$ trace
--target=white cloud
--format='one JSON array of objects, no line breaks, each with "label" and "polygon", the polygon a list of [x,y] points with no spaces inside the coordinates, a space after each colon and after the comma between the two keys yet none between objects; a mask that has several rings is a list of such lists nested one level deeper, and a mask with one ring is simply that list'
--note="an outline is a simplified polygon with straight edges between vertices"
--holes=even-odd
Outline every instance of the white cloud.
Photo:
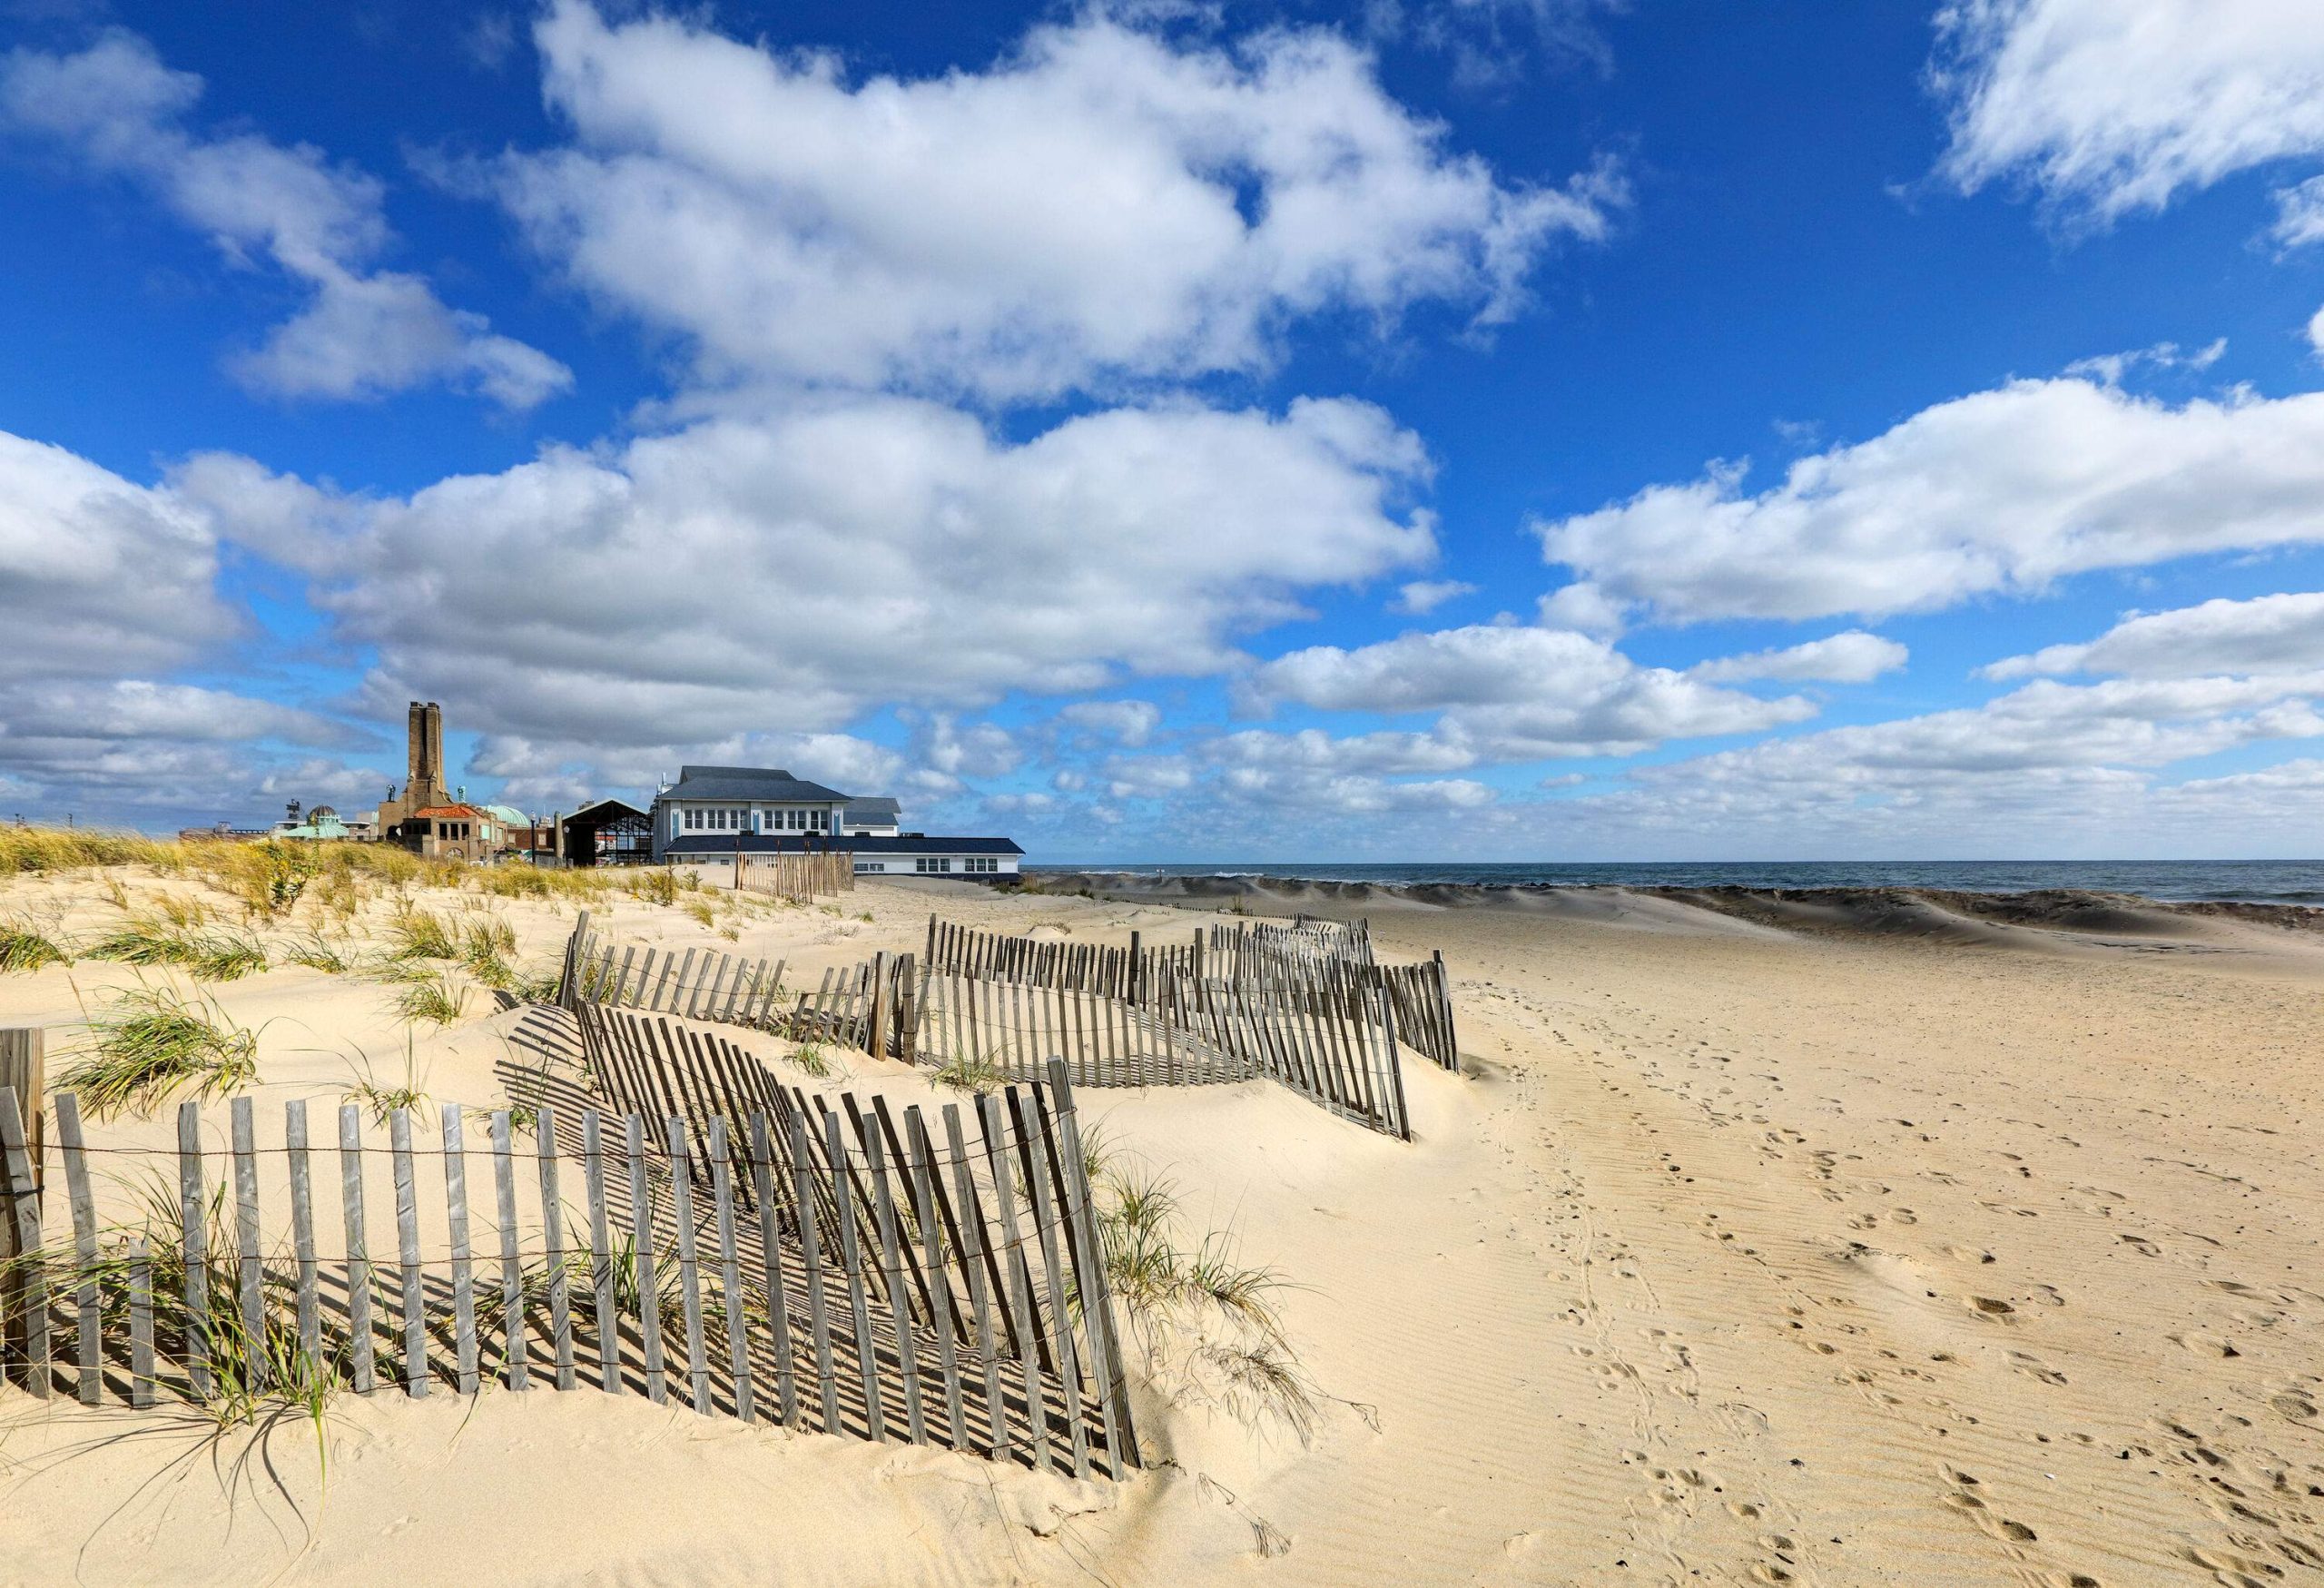
[{"label": "white cloud", "polygon": [[1981,594],[2032,594],[2070,573],[2155,563],[2188,555],[2324,541],[2324,394],[2167,405],[2084,380],[2021,380],[1925,409],[1879,437],[1797,460],[1777,486],[1745,496],[1738,469],[1715,469],[1696,483],[1649,487],[1626,502],[1537,527],[1548,561],[1571,566],[1580,577],[1578,599],[1644,607],[1676,622],[1722,616],[1804,619],[1845,613],[1877,615],[1936,608]]},{"label": "white cloud", "polygon": [[1479,587],[1463,581],[1413,581],[1400,587],[1397,597],[1390,605],[1391,610],[1415,616],[1425,616],[1453,598],[1475,593]]},{"label": "white cloud", "polygon": [[[1898,855],[2109,854],[2286,842],[2290,833],[2249,793],[2235,803],[2197,793],[2181,798],[2157,791],[2157,770],[2194,756],[2324,734],[2313,697],[2324,690],[2324,674],[2297,679],[2112,681],[2082,687],[2042,680],[1983,705],[1873,725],[1831,729],[1631,772],[1616,791],[1560,802],[1557,821],[1571,843],[1605,846],[1614,853],[1699,854],[1702,833],[1715,832],[1727,853]],[[2239,824],[2221,827],[2190,817],[2204,811]]]},{"label": "white cloud", "polygon": [[1135,748],[1147,745],[1161,724],[1161,711],[1153,703],[1136,699],[1079,701],[1065,706],[1057,714],[1059,722],[1117,741],[1127,747]]},{"label": "white cloud", "polygon": [[958,725],[949,714],[938,714],[920,725],[912,742],[916,757],[929,767],[950,777],[988,777],[1006,775],[1024,759],[1012,735],[1000,725],[989,723]]},{"label": "white cloud", "polygon": [[1534,264],[1553,238],[1601,236],[1620,187],[1604,167],[1556,190],[1509,185],[1383,92],[1368,55],[1331,32],[1275,28],[1226,49],[1187,45],[1097,11],[1039,28],[986,71],[852,82],[831,55],[775,54],[665,15],[609,25],[586,0],[557,0],[536,25],[549,104],[573,128],[575,146],[503,157],[487,176],[541,250],[598,299],[689,340],[703,379],[766,378],[1009,397],[1049,396],[1114,377],[1178,377],[1267,367],[1286,318],[1346,309],[1387,323],[1423,301],[1462,304],[1488,325],[1517,311]]},{"label": "white cloud", "polygon": [[1384,735],[1375,742],[1446,767],[1560,756],[1632,754],[1672,739],[1756,731],[1812,715],[1814,705],[1795,696],[1768,702],[1665,669],[1640,667],[1604,642],[1568,631],[1506,625],[1415,633],[1353,650],[1325,646],[1295,651],[1255,669],[1237,686],[1245,700],[1258,706],[1290,702],[1320,710],[1443,714],[1426,735]]},{"label": "white cloud", "polygon": [[2131,616],[2091,643],[2053,646],[2036,653],[1994,663],[1984,670],[1986,676],[2003,679],[2044,674],[2110,675],[2143,678],[2185,678],[2205,676],[2324,672],[2324,592],[2273,595],[2244,600],[2217,598],[2186,608]]},{"label": "white cloud", "polygon": [[1108,757],[1099,773],[1111,796],[1118,799],[1158,797],[1186,790],[1195,783],[1194,768],[1185,757],[1174,755],[1115,755]]},{"label": "white cloud", "polygon": [[2063,373],[2068,376],[2095,379],[2108,385],[2119,385],[2125,376],[2142,367],[2162,370],[2183,370],[2200,373],[2213,366],[2226,352],[2227,340],[2223,336],[2201,348],[2183,351],[2177,343],[2166,340],[2141,349],[2077,360],[2066,364]]},{"label": "white cloud", "polygon": [[239,631],[241,619],[214,592],[219,551],[208,515],[172,493],[139,487],[61,448],[0,432],[0,674],[12,677],[107,676],[177,665]]},{"label": "white cloud", "polygon": [[2306,335],[2311,348],[2319,357],[2324,357],[2324,308],[2319,308],[2318,311],[2310,317],[2306,326]]},{"label": "white cloud", "polygon": [[2306,247],[2324,241],[2324,176],[2317,176],[2276,192],[2278,216],[2270,234],[2280,246],[2286,249]]},{"label": "white cloud", "polygon": [[380,184],[368,174],[331,163],[312,145],[281,145],[251,133],[204,136],[185,124],[203,89],[201,77],[166,67],[143,38],[116,29],[80,54],[59,55],[19,48],[0,60],[0,122],[62,144],[96,171],[127,177],[150,188],[182,222],[201,231],[236,265],[262,255],[312,291],[310,304],[231,366],[252,388],[289,397],[367,398],[439,380],[512,408],[527,408],[570,387],[570,370],[537,350],[490,331],[484,317],[446,307],[419,276],[367,268],[388,242]]},{"label": "white cloud", "polygon": [[462,699],[475,728],[550,743],[685,745],[742,731],[828,731],[882,704],[948,708],[988,703],[1010,691],[1067,693],[1101,687],[1123,674],[1215,674],[1238,663],[1235,635],[1298,616],[1302,590],[1366,580],[1434,555],[1426,521],[1395,518],[1389,505],[1426,466],[1416,439],[1367,404],[1302,399],[1283,415],[1168,406],[1075,417],[1023,444],[1002,443],[970,416],[928,403],[891,397],[800,407],[762,420],[718,419],[590,453],[558,448],[501,475],[448,478],[407,499],[340,500],[230,459],[198,459],[174,476],[178,488],[273,556],[310,570],[342,638],[377,650],[369,697],[390,715],[408,696]]},{"label": "white cloud", "polygon": [[1627,11],[1630,0],[1416,0],[1412,30],[1419,42],[1450,55],[1455,82],[1473,89],[1505,85],[1522,74],[1531,45],[1554,64],[1581,64],[1602,74],[1612,69],[1611,49],[1599,25],[1602,16]]},{"label": "white cloud", "polygon": [[1905,665],[1910,654],[1904,645],[1861,630],[1851,630],[1795,646],[1704,662],[1687,669],[1687,676],[1708,682],[1735,682],[1751,680],[1813,681],[1863,684]]},{"label": "white cloud", "polygon": [[1966,192],[2002,178],[2023,178],[2053,202],[2103,223],[2135,211],[2159,211],[2182,192],[2263,163],[2324,153],[2324,10],[2304,0],[1952,0],[1936,14],[1941,51],[1934,79],[1951,106],[1952,137],[1943,171]]}]

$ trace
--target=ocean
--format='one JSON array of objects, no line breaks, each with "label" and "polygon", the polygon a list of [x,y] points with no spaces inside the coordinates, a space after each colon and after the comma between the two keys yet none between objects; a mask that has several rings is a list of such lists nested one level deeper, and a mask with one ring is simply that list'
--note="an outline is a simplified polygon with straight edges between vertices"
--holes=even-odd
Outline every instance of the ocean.
[{"label": "ocean", "polygon": [[1902,887],[1999,893],[2066,889],[2140,894],[2161,900],[2324,903],[2324,860],[2294,861],[1831,862],[1642,863],[1227,863],[1192,864],[1028,865],[1028,872],[1114,872],[1161,876],[1246,875],[1315,881],[1486,885],[1776,888]]}]

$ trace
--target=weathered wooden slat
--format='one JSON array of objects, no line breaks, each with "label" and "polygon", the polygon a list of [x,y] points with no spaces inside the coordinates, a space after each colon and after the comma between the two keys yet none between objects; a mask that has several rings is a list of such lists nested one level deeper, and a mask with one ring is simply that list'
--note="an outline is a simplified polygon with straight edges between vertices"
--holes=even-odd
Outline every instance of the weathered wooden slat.
[{"label": "weathered wooden slat", "polygon": [[1139,1465],[1126,1368],[1115,1320],[1103,1246],[1098,1233],[1078,1111],[1070,1082],[1061,1064],[1051,1062],[1049,1097],[1054,1109],[1057,1156],[1065,1169],[1068,1228],[1077,1232],[1077,1284],[1082,1301],[1083,1317],[1098,1357],[1095,1365],[1104,1421],[1109,1475],[1118,1479],[1125,1475],[1124,1464]]},{"label": "weathered wooden slat", "polygon": [[77,1346],[77,1394],[81,1403],[95,1406],[102,1399],[102,1296],[96,1281],[97,1246],[94,1198],[88,1172],[77,1094],[68,1092],[56,1095],[54,1109],[66,1179],[79,1277],[74,1293]]},{"label": "weathered wooden slat", "polygon": [[339,1110],[339,1147],[341,1176],[343,1238],[346,1250],[345,1278],[348,1298],[350,1377],[357,1394],[372,1394],[377,1388],[376,1344],[373,1336],[371,1267],[368,1256],[360,1107],[348,1102]]},{"label": "weathered wooden slat", "polygon": [[1059,1220],[1049,1196],[1048,1179],[1039,1167],[1047,1152],[1039,1109],[1023,1100],[1023,1088],[1010,1089],[1010,1102],[1020,1139],[1031,1156],[1028,1177],[1035,1225],[1043,1258],[1058,1372],[1071,1449],[1074,1476],[1086,1480],[1089,1475],[1088,1433],[1082,1403],[1080,1364],[1068,1309],[1063,1266],[1059,1259]]},{"label": "weathered wooden slat", "polygon": [[466,1158],[461,1112],[457,1104],[440,1108],[450,1261],[453,1288],[457,1385],[461,1395],[474,1395],[479,1387],[479,1361],[477,1337],[469,1218],[467,1198]]},{"label": "weathered wooden slat", "polygon": [[41,1105],[37,1095],[20,1100],[15,1085],[0,1086],[0,1193],[5,1193],[14,1239],[13,1253],[24,1260],[22,1273],[13,1287],[18,1316],[14,1331],[23,1344],[25,1387],[38,1398],[48,1399],[51,1390],[49,1311],[36,1169],[32,1158],[30,1112]]},{"label": "weathered wooden slat", "polygon": [[639,1303],[640,1325],[648,1397],[657,1404],[666,1404],[665,1367],[661,1333],[660,1297],[656,1270],[651,1190],[645,1154],[643,1123],[639,1116],[632,1112],[624,1122],[632,1213],[633,1265]]},{"label": "weathered wooden slat", "polygon": [[238,1254],[237,1277],[241,1338],[238,1346],[246,1391],[264,1386],[269,1377],[264,1310],[252,1102],[247,1096],[234,1098],[230,1104],[231,1132]]},{"label": "weathered wooden slat", "polygon": [[712,1120],[709,1145],[716,1233],[719,1247],[721,1306],[736,1415],[745,1423],[754,1420],[748,1322],[740,1273],[727,1123],[724,1117]]},{"label": "weathered wooden slat", "polygon": [[671,1115],[665,1121],[672,1169],[675,1212],[678,1238],[681,1298],[693,1405],[697,1413],[707,1415],[712,1409],[709,1365],[706,1355],[699,1280],[698,1251],[692,1201],[693,1160],[684,1120]]},{"label": "weathered wooden slat", "polygon": [[1017,1356],[1024,1388],[1033,1464],[1037,1469],[1050,1465],[1054,1445],[1039,1371],[1048,1348],[1037,1307],[1012,1185],[1012,1171],[999,1100],[987,1093],[976,1098],[991,1176],[1000,1241],[1008,1259],[1009,1296],[1019,1346]]},{"label": "weathered wooden slat", "polygon": [[510,1111],[497,1109],[490,1118],[495,1177],[496,1218],[499,1229],[502,1272],[502,1318],[506,1384],[513,1391],[525,1391],[530,1386],[525,1318],[523,1269],[517,1220]]},{"label": "weathered wooden slat", "polygon": [[[848,1288],[853,1346],[861,1386],[865,1401],[869,1436],[876,1441],[885,1437],[885,1423],[875,1343],[873,1339],[860,1246],[856,1228],[854,1198],[842,1192],[835,1197],[841,1259]],[[824,1115],[826,1161],[838,1167],[837,1173],[846,1173],[846,1156],[837,1115]]]},{"label": "weathered wooden slat", "polygon": [[[788,1120],[798,1225],[808,1297],[814,1363],[822,1421],[822,1432],[836,1433],[840,1426],[839,1405],[818,1226],[803,1116],[794,1110]],[[834,1187],[834,1201],[843,1203],[846,1197]]]},{"label": "weathered wooden slat", "polygon": [[131,1405],[137,1409],[150,1408],[154,1403],[154,1358],[151,1260],[146,1238],[140,1236],[132,1238],[129,1246],[129,1297],[131,1340]]},{"label": "weathered wooden slat", "polygon": [[986,1396],[990,1453],[994,1460],[1008,1460],[1013,1448],[1000,1373],[992,1317],[993,1297],[985,1288],[988,1271],[992,1275],[997,1294],[999,1268],[991,1262],[990,1245],[964,1140],[958,1107],[948,1102],[943,1109],[947,1145],[951,1160],[963,1236],[974,1247],[965,1266],[975,1328],[974,1344]]},{"label": "weathered wooden slat", "polygon": [[398,1109],[390,1113],[390,1137],[397,1201],[399,1268],[399,1318],[404,1343],[404,1379],[408,1394],[414,1398],[425,1397],[428,1391],[423,1280],[418,1228],[415,1178],[409,1110]]},{"label": "weathered wooden slat", "polygon": [[873,1187],[881,1266],[886,1280],[909,1436],[913,1444],[927,1444],[928,1438],[911,1324],[909,1294],[903,1283],[897,1221],[886,1156],[880,1135],[872,1132],[864,1138],[868,1176]]},{"label": "weathered wooden slat", "polygon": [[777,1415],[783,1426],[794,1429],[798,1427],[798,1403],[788,1311],[787,1286],[779,1236],[779,1214],[770,1130],[765,1111],[754,1111],[751,1116],[750,1174],[755,1189],[763,1277],[772,1330],[776,1377]]},{"label": "weathered wooden slat", "polygon": [[932,1152],[920,1109],[913,1107],[907,1110],[906,1123],[910,1155],[908,1171],[915,1218],[921,1237],[924,1267],[933,1287],[939,1316],[932,1319],[946,1409],[947,1443],[956,1449],[969,1448],[962,1419],[962,1402],[956,1338],[959,1329],[955,1299],[943,1260],[944,1222],[937,1215],[931,1165]]},{"label": "weathered wooden slat", "polygon": [[585,1193],[590,1227],[590,1258],[593,1297],[592,1313],[601,1389],[611,1394],[621,1394],[620,1333],[615,1300],[615,1255],[611,1244],[601,1114],[592,1108],[583,1113]]},{"label": "weathered wooden slat", "polygon": [[560,1160],[556,1135],[556,1118],[552,1105],[545,1103],[538,1107],[535,1130],[545,1255],[547,1266],[547,1287],[554,1354],[556,1388],[570,1391],[576,1384],[563,1208],[559,1186]]},{"label": "weathered wooden slat", "polygon": [[285,1136],[291,1200],[293,1252],[297,1268],[296,1300],[299,1348],[304,1362],[303,1372],[321,1376],[329,1371],[323,1360],[319,1267],[314,1233],[307,1107],[304,1100],[292,1100],[285,1105]]}]

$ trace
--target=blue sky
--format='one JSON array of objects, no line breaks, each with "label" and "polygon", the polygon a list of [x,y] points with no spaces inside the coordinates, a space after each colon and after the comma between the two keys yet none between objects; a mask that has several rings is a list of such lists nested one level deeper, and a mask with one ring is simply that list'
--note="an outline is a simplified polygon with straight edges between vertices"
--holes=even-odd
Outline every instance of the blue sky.
[{"label": "blue sky", "polygon": [[270,816],[286,798],[365,804],[399,775],[404,701],[443,702],[456,782],[540,811],[647,789],[685,760],[751,761],[903,799],[916,826],[1013,833],[1040,859],[1869,858],[2312,854],[2324,800],[2324,12],[2263,0],[1956,0],[1946,5],[1417,0],[1355,7],[419,6],[76,6],[0,8],[0,813],[154,827]]}]

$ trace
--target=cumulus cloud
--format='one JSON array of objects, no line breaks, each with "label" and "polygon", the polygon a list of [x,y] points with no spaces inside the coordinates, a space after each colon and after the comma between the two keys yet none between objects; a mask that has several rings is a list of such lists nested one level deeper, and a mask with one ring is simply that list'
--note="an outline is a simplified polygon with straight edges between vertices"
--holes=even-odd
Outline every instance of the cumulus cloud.
[{"label": "cumulus cloud", "polygon": [[171,492],[140,487],[64,449],[0,432],[0,672],[13,677],[107,676],[177,665],[240,631],[241,618],[215,592],[220,550],[208,514]]},{"label": "cumulus cloud", "polygon": [[1951,0],[1936,13],[1940,51],[1932,76],[1951,111],[1951,142],[1942,170],[1965,192],[2001,179],[2023,180],[2058,205],[2102,224],[2137,211],[2160,211],[2181,193],[2261,163],[2324,154],[2324,11],[2301,0]]},{"label": "cumulus cloud", "polygon": [[1426,465],[1417,439],[1367,404],[1302,399],[1283,414],[1174,406],[1097,411],[1013,445],[960,412],[913,399],[870,398],[797,407],[763,419],[721,419],[589,453],[559,448],[499,475],[449,478],[407,498],[341,499],[227,458],[198,460],[175,475],[178,491],[310,574],[342,639],[374,648],[373,705],[389,712],[409,695],[461,699],[478,729],[537,740],[626,745],[694,744],[737,731],[830,731],[883,704],[949,709],[988,703],[1012,690],[1060,694],[1102,687],[1121,674],[1215,674],[1238,663],[1235,635],[1298,616],[1302,590],[1365,580],[1434,555],[1426,520],[1397,517],[1392,504]]},{"label": "cumulus cloud", "polygon": [[251,133],[205,134],[187,123],[204,86],[200,76],[169,68],[139,35],[114,29],[77,54],[54,54],[19,48],[0,60],[0,122],[64,148],[95,171],[139,182],[239,266],[263,256],[311,291],[308,306],[231,362],[236,376],[256,390],[290,397],[364,399],[439,380],[512,408],[527,408],[571,387],[570,370],[537,350],[491,331],[484,317],[446,306],[422,277],[371,266],[389,241],[379,182],[306,144],[282,145]]},{"label": "cumulus cloud", "polygon": [[1689,677],[1709,682],[1766,680],[1865,683],[1905,665],[1910,654],[1904,645],[1861,630],[1851,630],[1795,646],[1704,662],[1686,670]]},{"label": "cumulus cloud", "polygon": [[1222,48],[1181,42],[1096,9],[1032,32],[987,70],[853,81],[831,55],[783,54],[724,37],[684,17],[655,14],[610,25],[586,0],[557,0],[535,27],[549,105],[573,130],[571,146],[507,155],[482,173],[543,252],[599,301],[686,339],[705,380],[763,378],[1009,398],[1050,396],[1109,379],[1187,377],[1267,367],[1286,319],[1336,309],[1392,323],[1417,302],[1449,302],[1490,325],[1521,308],[1534,263],[1555,239],[1602,236],[1621,188],[1610,168],[1592,169],[1559,189],[1511,185],[1385,94],[1365,53],[1325,30],[1272,29]]},{"label": "cumulus cloud", "polygon": [[1194,784],[1196,771],[1185,756],[1118,755],[1108,757],[1099,773],[1111,796],[1118,799],[1158,797],[1185,790]]},{"label": "cumulus cloud", "polygon": [[1872,616],[1941,607],[1977,595],[2034,593],[2070,573],[2155,563],[2189,555],[2324,541],[2315,503],[2324,492],[2324,393],[2168,405],[2088,380],[2022,380],[1925,409],[1874,439],[1797,459],[1768,490],[1747,495],[1739,469],[1714,469],[1694,483],[1656,486],[1596,511],[1535,526],[1548,559],[1580,575],[1573,601],[1642,607],[1675,622],[1727,616],[1802,620],[1848,612]]},{"label": "cumulus cloud", "polygon": [[1059,722],[1118,742],[1127,747],[1137,748],[1148,743],[1161,724],[1161,710],[1151,702],[1135,699],[1078,701],[1067,705],[1056,715]]},{"label": "cumulus cloud", "polygon": [[2277,594],[2246,600],[2217,598],[2187,608],[2130,616],[2093,642],[2055,646],[1990,665],[1985,676],[2001,679],[2043,675],[2108,675],[2143,678],[2184,678],[2202,676],[2324,672],[2324,593]]},{"label": "cumulus cloud", "polygon": [[1410,615],[1424,616],[1451,600],[1476,592],[1478,587],[1466,581],[1411,581],[1400,587],[1397,597],[1390,605],[1392,610]]},{"label": "cumulus cloud", "polygon": [[1482,626],[1421,633],[1353,649],[1325,646],[1292,652],[1255,669],[1239,686],[1247,700],[1262,705],[1289,702],[1324,711],[1442,712],[1431,739],[1468,758],[1459,764],[1566,755],[1633,753],[1666,741],[1758,730],[1813,715],[1813,705],[1796,697],[1768,702],[1665,669],[1640,667],[1602,641],[1573,632],[1510,625]]},{"label": "cumulus cloud", "polygon": [[2279,213],[2270,235],[2283,249],[2302,248],[2324,241],[2324,176],[2313,177],[2275,192]]}]

